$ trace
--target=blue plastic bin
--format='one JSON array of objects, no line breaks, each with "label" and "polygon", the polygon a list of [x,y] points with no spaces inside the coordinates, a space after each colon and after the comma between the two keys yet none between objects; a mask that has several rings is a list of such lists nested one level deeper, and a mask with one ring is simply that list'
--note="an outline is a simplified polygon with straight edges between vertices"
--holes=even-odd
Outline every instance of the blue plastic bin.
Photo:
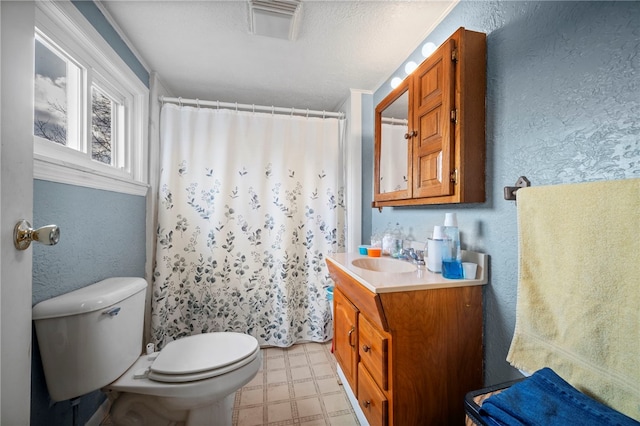
[{"label": "blue plastic bin", "polygon": [[327,298],[331,305],[330,310],[332,318],[333,318],[333,293],[334,287],[329,287],[326,289],[327,297]]}]

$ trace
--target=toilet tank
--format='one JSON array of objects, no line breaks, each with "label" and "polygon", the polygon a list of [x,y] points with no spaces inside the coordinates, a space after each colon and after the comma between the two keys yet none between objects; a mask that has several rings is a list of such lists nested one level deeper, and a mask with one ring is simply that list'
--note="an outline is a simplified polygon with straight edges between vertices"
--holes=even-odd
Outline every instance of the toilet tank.
[{"label": "toilet tank", "polygon": [[140,356],[142,349],[146,281],[141,278],[124,277],[107,279],[77,290],[40,302],[33,307],[32,314],[47,385],[51,398],[57,402],[76,397],[101,388],[112,382],[125,372]]}]

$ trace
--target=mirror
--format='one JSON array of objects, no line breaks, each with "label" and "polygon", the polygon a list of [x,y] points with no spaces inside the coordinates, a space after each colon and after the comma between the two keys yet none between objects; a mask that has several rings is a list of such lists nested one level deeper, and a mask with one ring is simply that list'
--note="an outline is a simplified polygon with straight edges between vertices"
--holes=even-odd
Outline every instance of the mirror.
[{"label": "mirror", "polygon": [[377,106],[376,111],[375,182],[375,201],[409,197],[410,179],[408,175],[411,148],[410,141],[407,137],[409,126],[409,97],[408,84],[405,83],[397,88]]}]

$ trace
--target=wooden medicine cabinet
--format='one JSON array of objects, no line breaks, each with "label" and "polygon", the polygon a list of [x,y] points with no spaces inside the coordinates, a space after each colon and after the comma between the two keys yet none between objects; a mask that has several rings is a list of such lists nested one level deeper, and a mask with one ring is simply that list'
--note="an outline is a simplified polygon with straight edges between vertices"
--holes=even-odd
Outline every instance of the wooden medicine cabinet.
[{"label": "wooden medicine cabinet", "polygon": [[375,108],[374,207],[485,202],[485,103],[486,81],[486,35],[460,28],[419,66]]}]

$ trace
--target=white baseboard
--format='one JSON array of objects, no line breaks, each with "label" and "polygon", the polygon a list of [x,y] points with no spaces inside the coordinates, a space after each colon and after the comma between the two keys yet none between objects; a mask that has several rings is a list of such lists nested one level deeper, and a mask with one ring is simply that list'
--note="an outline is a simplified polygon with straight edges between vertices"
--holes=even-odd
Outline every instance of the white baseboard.
[{"label": "white baseboard", "polygon": [[350,387],[339,364],[337,364],[337,372],[340,379],[345,390],[350,403],[353,408],[357,418],[361,426],[370,426],[362,410],[359,405],[358,401]]}]

